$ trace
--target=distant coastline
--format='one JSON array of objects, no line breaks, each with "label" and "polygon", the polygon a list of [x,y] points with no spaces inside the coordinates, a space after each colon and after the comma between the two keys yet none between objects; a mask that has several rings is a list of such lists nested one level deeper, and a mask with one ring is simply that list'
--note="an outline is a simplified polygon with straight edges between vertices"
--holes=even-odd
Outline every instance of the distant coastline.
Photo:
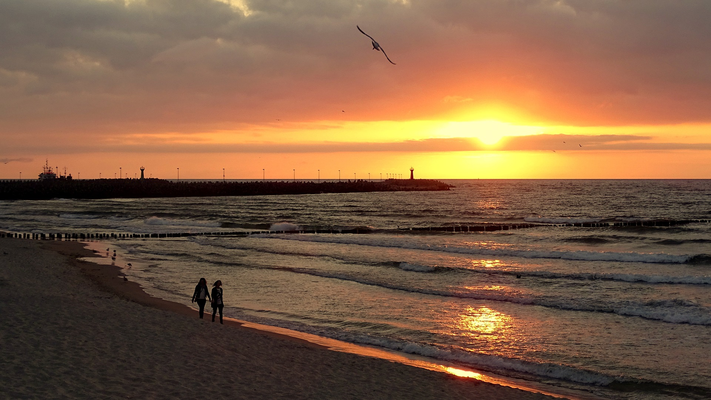
[{"label": "distant coastline", "polygon": [[111,179],[77,180],[17,181],[0,182],[0,200],[45,200],[59,198],[89,199],[124,198],[207,197],[214,196],[243,196],[336,193],[401,191],[439,191],[448,190],[453,186],[436,180],[406,179],[390,179],[379,181],[360,180],[348,181],[253,181],[228,182],[224,181],[173,181],[149,178],[151,179]]}]

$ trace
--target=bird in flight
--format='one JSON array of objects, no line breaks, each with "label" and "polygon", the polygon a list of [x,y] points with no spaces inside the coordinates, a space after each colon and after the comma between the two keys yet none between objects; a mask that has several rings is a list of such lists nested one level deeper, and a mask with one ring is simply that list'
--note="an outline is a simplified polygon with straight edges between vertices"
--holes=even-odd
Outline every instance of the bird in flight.
[{"label": "bird in flight", "polygon": [[369,38],[370,38],[372,42],[373,50],[381,51],[389,62],[394,65],[396,65],[395,63],[391,61],[387,55],[384,50],[379,44],[379,43],[374,40],[371,36],[367,34],[357,25],[358,30],[363,34]]}]

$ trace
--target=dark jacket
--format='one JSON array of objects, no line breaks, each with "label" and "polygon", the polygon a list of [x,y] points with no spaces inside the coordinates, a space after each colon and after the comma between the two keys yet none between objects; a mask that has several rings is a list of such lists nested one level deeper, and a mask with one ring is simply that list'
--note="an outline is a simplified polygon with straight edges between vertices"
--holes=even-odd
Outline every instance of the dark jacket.
[{"label": "dark jacket", "polygon": [[202,286],[199,284],[197,285],[196,285],[194,293],[192,299],[194,301],[199,299],[199,296],[201,287],[204,288],[206,294],[206,298],[209,299],[210,299],[210,294],[207,285]]},{"label": "dark jacket", "polygon": [[223,303],[222,296],[223,298],[223,291],[221,287],[220,288],[216,287],[212,287],[212,303],[215,305],[222,305]]}]

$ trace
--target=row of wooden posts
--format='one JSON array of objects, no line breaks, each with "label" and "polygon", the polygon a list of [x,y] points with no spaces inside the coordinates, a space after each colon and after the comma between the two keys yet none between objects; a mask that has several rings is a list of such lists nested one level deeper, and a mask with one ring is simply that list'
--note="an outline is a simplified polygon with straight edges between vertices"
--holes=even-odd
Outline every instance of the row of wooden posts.
[{"label": "row of wooden posts", "polygon": [[[196,236],[246,236],[258,234],[361,234],[379,232],[383,231],[366,228],[355,228],[351,229],[329,229],[307,230],[273,231],[269,230],[249,231],[237,231],[174,233],[34,233],[0,232],[0,238],[17,238],[39,240],[77,240],[110,239],[159,238],[166,238]],[[399,228],[396,231],[427,232],[467,232],[496,231],[520,229],[551,226],[556,227],[660,227],[680,225],[692,223],[711,223],[709,219],[698,219],[694,220],[660,220],[617,222],[593,222],[558,224],[533,223],[521,224],[499,224],[465,225],[437,227],[421,227]]]},{"label": "row of wooden posts", "polygon": [[143,234],[135,233],[29,233],[7,232],[0,232],[0,238],[14,238],[38,240],[81,240],[104,239],[122,239],[145,238],[168,238],[198,236],[246,236],[258,234],[280,234],[289,233],[304,234],[308,233],[315,234],[332,233],[336,234],[343,233],[359,234],[372,232],[367,229],[349,229],[347,230],[310,230],[288,231],[270,231],[266,230],[258,231],[233,231],[188,233],[184,232],[176,233],[147,233]]}]

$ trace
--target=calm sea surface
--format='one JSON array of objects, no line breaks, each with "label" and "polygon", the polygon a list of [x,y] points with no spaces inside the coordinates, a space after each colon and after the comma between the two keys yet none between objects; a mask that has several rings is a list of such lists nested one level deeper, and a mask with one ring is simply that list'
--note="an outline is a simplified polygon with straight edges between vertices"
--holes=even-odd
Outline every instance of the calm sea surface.
[{"label": "calm sea surface", "polygon": [[[452,191],[333,194],[282,196],[143,199],[22,201],[0,201],[0,229],[15,232],[137,233],[275,231],[241,236],[211,235],[154,239],[122,239],[99,244],[116,250],[129,278],[142,284],[150,294],[189,305],[194,286],[201,277],[224,282],[226,316],[416,355],[469,368],[619,399],[711,398],[711,223],[698,220],[711,220],[711,180],[591,180],[457,180]],[[412,229],[525,223],[541,224],[532,228],[491,231],[449,232]],[[615,222],[640,222],[653,220],[672,221],[664,226],[613,226]],[[285,229],[329,229],[337,233],[275,233]],[[372,228],[371,234],[344,234],[337,231],[357,227]],[[566,224],[594,222],[602,226],[586,227]]]}]

